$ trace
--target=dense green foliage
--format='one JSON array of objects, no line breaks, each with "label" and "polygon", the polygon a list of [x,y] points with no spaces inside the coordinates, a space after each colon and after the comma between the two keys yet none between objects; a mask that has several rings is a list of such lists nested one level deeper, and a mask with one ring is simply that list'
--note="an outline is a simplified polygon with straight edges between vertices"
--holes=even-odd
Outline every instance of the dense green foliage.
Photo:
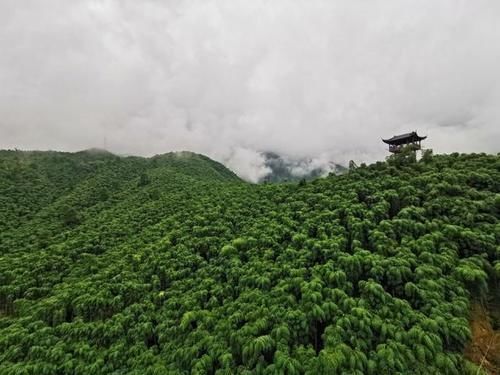
[{"label": "dense green foliage", "polygon": [[418,162],[404,155],[341,175],[322,178],[307,183],[251,185],[242,181],[224,167],[202,156],[188,153],[164,155],[148,159],[87,152],[72,154],[5,151],[0,152],[0,374],[7,374],[279,374],[463,374],[474,370],[461,354],[470,336],[468,317],[471,299],[483,300],[500,274],[500,157],[491,155],[426,155]]}]

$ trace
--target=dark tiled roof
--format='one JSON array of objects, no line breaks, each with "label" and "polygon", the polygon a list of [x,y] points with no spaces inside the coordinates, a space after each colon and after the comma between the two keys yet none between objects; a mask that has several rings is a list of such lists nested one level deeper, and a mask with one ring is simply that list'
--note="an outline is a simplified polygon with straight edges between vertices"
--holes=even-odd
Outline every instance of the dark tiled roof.
[{"label": "dark tiled roof", "polygon": [[391,144],[398,144],[396,145],[403,144],[409,142],[411,142],[423,140],[427,138],[426,136],[422,137],[420,136],[415,132],[410,132],[412,133],[407,133],[395,136],[389,139],[382,139],[384,143]]}]

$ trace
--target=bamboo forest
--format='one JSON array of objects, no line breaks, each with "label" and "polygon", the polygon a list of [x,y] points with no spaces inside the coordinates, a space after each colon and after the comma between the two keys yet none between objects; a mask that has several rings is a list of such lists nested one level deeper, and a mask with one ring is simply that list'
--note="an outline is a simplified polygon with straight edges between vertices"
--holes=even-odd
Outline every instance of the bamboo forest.
[{"label": "bamboo forest", "polygon": [[123,157],[105,152],[32,152],[0,150],[0,375],[191,374],[493,374],[500,369],[498,341],[489,342],[488,353],[474,360],[472,313],[476,307],[488,312],[493,330],[499,330],[500,272],[500,155],[485,154],[433,154],[426,150],[418,161],[413,153],[402,153],[372,164],[354,167],[342,175],[332,174],[309,181],[253,184],[244,181],[221,164],[201,155],[188,152],[169,153],[152,157]]}]

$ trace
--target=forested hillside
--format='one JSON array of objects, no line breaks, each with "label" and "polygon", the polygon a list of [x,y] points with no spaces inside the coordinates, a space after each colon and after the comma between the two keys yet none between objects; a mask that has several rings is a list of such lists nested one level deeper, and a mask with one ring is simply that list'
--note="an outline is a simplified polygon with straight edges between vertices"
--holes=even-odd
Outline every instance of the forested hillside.
[{"label": "forested hillside", "polygon": [[472,304],[487,305],[500,289],[500,156],[481,154],[426,155],[418,162],[409,154],[355,169],[346,174],[297,183],[252,185],[241,180],[225,167],[203,156],[190,153],[173,153],[151,158],[121,157],[98,151],[74,153],[0,151],[0,374],[7,374],[305,374],[475,374],[483,371],[462,355],[472,336],[468,320]]}]

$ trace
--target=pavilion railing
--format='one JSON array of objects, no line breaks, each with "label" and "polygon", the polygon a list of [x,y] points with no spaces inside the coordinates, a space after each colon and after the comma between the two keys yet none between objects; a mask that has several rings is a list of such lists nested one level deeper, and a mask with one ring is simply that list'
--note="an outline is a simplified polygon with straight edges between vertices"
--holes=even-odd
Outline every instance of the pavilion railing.
[{"label": "pavilion railing", "polygon": [[420,150],[421,148],[420,144],[419,142],[415,142],[413,143],[406,144],[400,145],[396,145],[390,144],[389,147],[389,152],[396,153],[397,153],[401,152],[404,147],[410,147],[414,150]]},{"label": "pavilion railing", "polygon": [[397,145],[389,145],[389,151],[395,153],[397,153],[401,151],[401,146]]}]

